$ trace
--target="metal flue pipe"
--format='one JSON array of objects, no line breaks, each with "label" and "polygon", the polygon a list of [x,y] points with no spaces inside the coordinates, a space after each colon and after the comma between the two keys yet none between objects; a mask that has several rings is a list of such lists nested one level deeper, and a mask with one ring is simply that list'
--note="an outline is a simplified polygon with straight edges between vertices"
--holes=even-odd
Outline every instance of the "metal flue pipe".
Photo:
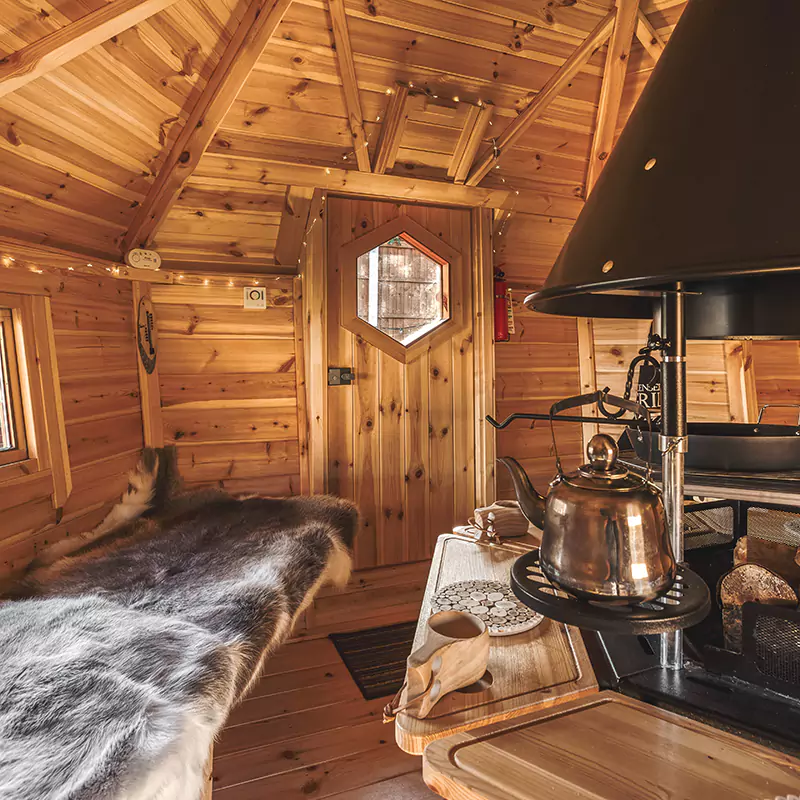
[{"label": "metal flue pipe", "polygon": [[[661,316],[662,336],[666,341],[662,366],[662,433],[660,437],[660,449],[662,453],[663,479],[663,494],[670,540],[676,561],[682,562],[684,558],[684,463],[687,446],[686,349],[683,284],[677,283],[674,290],[663,292],[661,302]],[[661,634],[661,665],[671,669],[680,669],[683,665],[683,641],[681,631]]]}]

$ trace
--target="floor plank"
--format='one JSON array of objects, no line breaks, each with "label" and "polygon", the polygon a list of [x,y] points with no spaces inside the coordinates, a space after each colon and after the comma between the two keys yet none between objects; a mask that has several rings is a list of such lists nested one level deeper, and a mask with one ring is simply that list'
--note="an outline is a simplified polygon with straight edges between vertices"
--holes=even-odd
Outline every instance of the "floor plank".
[{"label": "floor plank", "polygon": [[410,773],[369,786],[352,790],[335,795],[335,800],[431,800],[435,796],[424,783],[420,770]]},{"label": "floor plank", "polygon": [[388,698],[365,701],[329,639],[321,638],[289,643],[268,660],[263,674],[247,698],[234,712],[215,747],[213,767],[213,797],[219,800],[243,800],[329,798],[345,800],[427,800],[435,796],[422,784],[420,759],[404,754],[395,744],[392,726],[382,723],[382,710]]}]

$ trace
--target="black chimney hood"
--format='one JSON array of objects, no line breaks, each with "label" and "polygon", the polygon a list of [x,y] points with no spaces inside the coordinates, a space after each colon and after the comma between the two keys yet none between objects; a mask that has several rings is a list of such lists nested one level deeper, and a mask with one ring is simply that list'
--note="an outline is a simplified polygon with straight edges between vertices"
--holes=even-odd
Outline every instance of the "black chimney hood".
[{"label": "black chimney hood", "polygon": [[800,338],[800,43],[800,0],[691,0],[541,291],[526,298],[528,308],[552,314],[625,318],[652,318],[654,300],[646,295],[683,282],[686,291],[687,336],[694,338]]}]

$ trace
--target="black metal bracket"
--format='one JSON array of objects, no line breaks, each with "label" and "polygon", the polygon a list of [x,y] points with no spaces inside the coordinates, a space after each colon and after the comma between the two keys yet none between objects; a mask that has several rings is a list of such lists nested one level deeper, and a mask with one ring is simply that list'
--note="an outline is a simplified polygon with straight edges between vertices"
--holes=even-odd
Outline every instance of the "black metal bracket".
[{"label": "black metal bracket", "polygon": [[[554,422],[568,422],[624,426],[639,430],[649,430],[647,423],[637,419],[607,419],[595,417],[572,415],[558,415],[554,417]],[[543,421],[549,422],[549,414],[519,413],[513,413],[500,422],[490,415],[486,415],[485,420],[496,429],[500,430],[505,428],[515,421],[520,420]]]},{"label": "black metal bracket", "polygon": [[[634,418],[626,419],[611,417],[604,419],[579,415],[566,415],[556,414],[552,416],[553,421],[580,423],[612,425],[624,426],[632,429],[649,431],[650,427],[647,420]],[[513,422],[518,420],[543,421],[551,421],[551,414],[517,412],[507,416],[503,422],[498,422],[492,415],[486,415],[485,420],[496,429],[501,430],[507,427]],[[598,404],[610,391],[609,387],[605,387],[599,394]]]},{"label": "black metal bracket", "polygon": [[355,375],[351,368],[335,367],[328,367],[328,386],[351,385],[355,379]]}]

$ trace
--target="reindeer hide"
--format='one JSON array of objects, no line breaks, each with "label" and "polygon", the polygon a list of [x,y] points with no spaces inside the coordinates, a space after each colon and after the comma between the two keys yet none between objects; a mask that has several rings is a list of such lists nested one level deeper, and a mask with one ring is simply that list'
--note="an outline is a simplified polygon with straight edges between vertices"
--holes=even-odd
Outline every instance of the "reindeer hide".
[{"label": "reindeer hide", "polygon": [[285,639],[298,615],[325,581],[347,582],[357,515],[353,505],[333,498],[237,499],[219,492],[178,495],[164,500],[149,481],[145,502],[130,503],[134,513],[116,507],[114,521],[103,528],[104,536],[74,556],[34,571],[15,593],[19,599],[0,602],[0,799],[13,800],[196,800],[200,796],[204,761],[230,710],[257,677],[265,658]]}]

